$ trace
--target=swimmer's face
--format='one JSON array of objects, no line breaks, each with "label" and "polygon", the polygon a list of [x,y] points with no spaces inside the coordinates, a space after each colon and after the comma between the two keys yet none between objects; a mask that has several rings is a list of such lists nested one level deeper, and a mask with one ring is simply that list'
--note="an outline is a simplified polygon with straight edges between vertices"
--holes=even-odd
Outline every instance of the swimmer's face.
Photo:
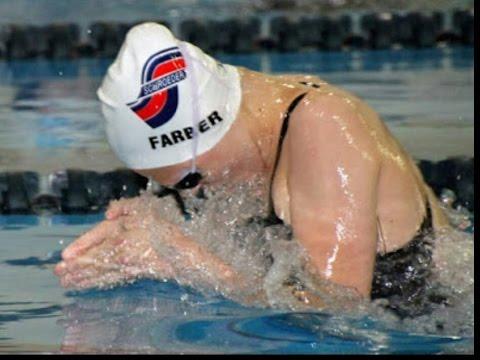
[{"label": "swimmer's face", "polygon": [[238,167],[238,162],[232,160],[232,156],[231,152],[222,151],[220,148],[219,151],[209,151],[196,157],[196,172],[192,174],[192,160],[188,160],[178,164],[151,169],[139,169],[134,171],[146,177],[151,178],[163,186],[171,188],[176,188],[179,190],[187,188],[195,188],[199,185],[212,185],[226,182],[226,176],[230,181],[235,173],[243,173],[236,171]]}]

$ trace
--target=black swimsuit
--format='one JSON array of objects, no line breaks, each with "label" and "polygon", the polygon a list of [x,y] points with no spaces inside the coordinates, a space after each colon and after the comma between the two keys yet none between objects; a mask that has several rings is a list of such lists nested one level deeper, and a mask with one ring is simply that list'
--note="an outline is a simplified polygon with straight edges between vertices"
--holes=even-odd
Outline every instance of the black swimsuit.
[{"label": "black swimsuit", "polygon": [[[437,293],[427,292],[431,288],[432,262],[432,244],[427,235],[432,234],[432,217],[430,205],[427,201],[425,218],[417,235],[404,247],[393,252],[382,255],[378,254],[376,258],[371,295],[372,300],[384,298],[389,300],[386,306],[402,318],[416,316],[429,312],[429,302],[444,302],[445,298]],[[277,154],[271,179],[269,199],[269,214],[262,222],[267,226],[284,223],[274,212],[272,190],[273,181],[280,158],[283,142],[287,132],[291,114],[307,93],[302,93],[292,101],[285,114],[280,134]]]}]

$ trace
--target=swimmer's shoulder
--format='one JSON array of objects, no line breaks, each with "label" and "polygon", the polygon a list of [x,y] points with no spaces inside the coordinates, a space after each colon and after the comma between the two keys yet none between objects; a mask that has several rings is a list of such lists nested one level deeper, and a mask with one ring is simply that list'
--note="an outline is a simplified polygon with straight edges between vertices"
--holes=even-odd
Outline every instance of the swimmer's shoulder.
[{"label": "swimmer's shoulder", "polygon": [[274,75],[275,79],[285,86],[297,88],[311,94],[310,96],[320,96],[324,94],[335,95],[344,98],[348,98],[352,101],[358,102],[361,100],[353,94],[315,75],[301,74],[283,74],[279,75]]},{"label": "swimmer's shoulder", "polygon": [[[329,87],[321,90],[309,91],[305,91],[305,94],[292,115],[297,117],[316,118],[326,120],[332,119],[345,125],[352,123],[352,125],[362,125],[362,121],[358,121],[360,117],[363,118],[361,111],[358,106],[357,101],[349,96],[345,96],[342,92],[338,92],[334,89]],[[325,122],[323,120],[320,124]]]},{"label": "swimmer's shoulder", "polygon": [[276,75],[276,78],[281,81],[287,81],[293,85],[300,88],[306,88],[306,90],[311,89],[319,89],[326,86],[331,85],[324,80],[319,77],[314,75],[302,74],[282,74],[280,75]]},{"label": "swimmer's shoulder", "polygon": [[[297,117],[314,117],[326,120],[331,119],[344,128],[349,130],[350,134],[362,138],[368,139],[384,146],[390,146],[392,141],[390,141],[391,135],[382,120],[380,116],[370,105],[354,94],[348,91],[330,84],[327,84],[321,88],[307,91],[301,102],[295,111]],[[327,126],[329,121],[321,121],[319,125]]]},{"label": "swimmer's shoulder", "polygon": [[297,147],[301,144],[308,147],[312,151],[324,152],[328,150],[330,154],[350,156],[354,153],[360,154],[363,158],[376,163],[381,162],[375,138],[371,134],[371,127],[350,99],[333,92],[321,92],[313,91],[306,93],[291,115],[290,126],[290,139]]}]

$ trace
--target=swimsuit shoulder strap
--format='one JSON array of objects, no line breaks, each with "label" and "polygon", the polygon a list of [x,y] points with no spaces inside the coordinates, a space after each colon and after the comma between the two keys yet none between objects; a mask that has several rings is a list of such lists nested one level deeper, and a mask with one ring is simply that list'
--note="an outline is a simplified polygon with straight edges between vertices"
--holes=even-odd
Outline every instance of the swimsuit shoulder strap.
[{"label": "swimsuit shoulder strap", "polygon": [[276,172],[280,158],[282,148],[283,144],[288,128],[290,117],[292,113],[297,106],[307,93],[306,92],[297,96],[291,103],[287,109],[284,116],[279,138],[276,157],[272,173],[270,182],[269,199],[269,209],[268,222],[274,224],[283,222],[275,215],[273,204],[272,188],[273,182]]},{"label": "swimsuit shoulder strap", "polygon": [[421,225],[419,232],[424,235],[429,233],[433,231],[433,219],[431,206],[430,201],[427,196],[425,207],[426,207],[425,212],[425,217]]}]

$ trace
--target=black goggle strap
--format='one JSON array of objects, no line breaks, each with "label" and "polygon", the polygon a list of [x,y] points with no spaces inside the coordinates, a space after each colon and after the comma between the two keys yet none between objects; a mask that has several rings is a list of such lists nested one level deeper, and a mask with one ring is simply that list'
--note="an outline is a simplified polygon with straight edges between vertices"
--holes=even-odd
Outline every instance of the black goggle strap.
[{"label": "black goggle strap", "polygon": [[195,171],[196,172],[190,172],[185,176],[176,184],[174,185],[174,189],[179,190],[181,190],[193,188],[197,186],[200,182],[202,180],[202,176],[199,172]]},{"label": "black goggle strap", "polygon": [[191,219],[191,214],[187,210],[185,203],[178,190],[166,187],[162,187],[162,189],[158,192],[156,194],[157,197],[173,196],[173,197],[176,202],[179,209],[183,215],[186,221]]},{"label": "black goggle strap", "polygon": [[185,220],[190,220],[192,215],[188,210],[182,197],[180,194],[179,190],[182,190],[196,187],[202,179],[202,175],[198,172],[190,172],[181,179],[178,183],[173,186],[173,188],[162,186],[160,191],[156,192],[157,197],[173,196],[176,202],[179,209],[184,216]]}]

